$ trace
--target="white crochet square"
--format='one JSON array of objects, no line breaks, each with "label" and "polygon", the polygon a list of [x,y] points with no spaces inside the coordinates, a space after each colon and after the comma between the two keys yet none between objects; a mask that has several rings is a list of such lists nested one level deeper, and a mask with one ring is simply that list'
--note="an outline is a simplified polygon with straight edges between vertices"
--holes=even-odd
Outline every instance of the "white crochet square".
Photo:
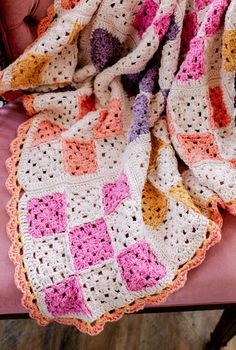
[{"label": "white crochet square", "polygon": [[208,219],[189,208],[185,204],[170,197],[168,200],[168,207],[163,222],[159,225],[157,229],[152,231],[152,239],[150,234],[149,238],[152,242],[152,247],[155,247],[155,251],[158,256],[161,249],[161,255],[166,257],[170,261],[176,264],[177,267],[189,260],[196,251],[203,241],[206,235],[207,229]]},{"label": "white crochet square", "polygon": [[176,132],[177,133],[198,133],[203,132],[205,133],[210,130],[209,119],[210,115],[209,102],[207,98],[208,94],[208,91],[206,87],[200,88],[197,91],[194,95],[192,89],[187,90],[185,87],[178,87],[176,90],[171,92],[171,98],[173,102],[169,108],[170,115],[176,116],[171,121]]},{"label": "white crochet square", "polygon": [[150,158],[151,145],[150,140],[150,134],[142,134],[138,139],[133,142],[126,148],[124,156],[124,169],[126,173],[129,180],[129,184],[131,189],[132,196],[141,202],[141,196],[143,187],[146,180],[146,175],[148,170]]},{"label": "white crochet square", "polygon": [[185,187],[190,194],[193,200],[197,202],[197,204],[200,204],[203,208],[208,204],[209,200],[215,197],[216,195],[214,192],[205,186],[202,185],[197,178],[193,175],[192,171],[188,170],[183,173],[182,174],[183,183]]},{"label": "white crochet square", "polygon": [[[44,84],[53,85],[63,83],[63,84],[72,82],[71,81],[76,67],[77,61],[77,54],[78,50],[76,46],[74,45],[66,45],[66,46],[63,50],[60,56],[58,55],[53,57],[53,58],[47,65],[42,75],[42,80]],[[70,63],[72,64],[68,65],[68,61],[72,62]]]},{"label": "white crochet square", "polygon": [[231,160],[236,158],[236,132],[234,127],[232,127],[232,123],[229,127],[225,128],[220,128],[215,130],[214,134],[219,151],[220,155],[225,159]]},{"label": "white crochet square", "polygon": [[23,260],[34,292],[40,291],[44,288],[60,282],[65,278],[73,274],[74,272],[74,268],[71,259],[71,254],[69,250],[68,240],[66,234],[63,233],[48,237],[44,237],[39,239],[33,239],[29,237],[25,237],[24,242],[24,251]]},{"label": "white crochet square", "polygon": [[121,167],[122,156],[125,149],[127,145],[127,137],[124,137],[117,136],[113,137],[109,137],[105,139],[101,140],[96,140],[95,142],[96,146],[98,167],[101,171],[102,172],[112,171],[120,167]]},{"label": "white crochet square", "polygon": [[82,184],[80,185],[69,186],[67,193],[67,215],[69,228],[75,227],[84,223],[94,221],[102,217],[103,217],[102,194],[101,188],[102,184],[97,183],[94,181],[88,186]]},{"label": "white crochet square", "polygon": [[170,187],[176,184],[181,181],[181,177],[178,171],[178,167],[176,158],[173,150],[169,147],[162,147],[162,148],[158,150],[158,155],[155,168],[151,170],[149,176],[148,176],[150,181],[160,190],[165,193],[167,193]]},{"label": "white crochet square", "polygon": [[140,240],[143,236],[143,221],[141,212],[141,208],[138,207],[138,205],[135,205],[134,201],[129,198],[127,198],[119,204],[112,214],[106,217],[106,221],[108,229],[112,242],[113,247],[118,253],[124,249]]},{"label": "white crochet square", "polygon": [[[56,18],[54,22],[53,28],[49,26],[48,30],[45,34],[38,38],[37,45],[32,48],[31,51],[37,54],[44,54],[47,56],[52,50],[56,50],[60,52],[68,43],[69,39],[70,38],[69,33],[73,32],[73,31],[76,21],[75,17],[71,20],[67,20],[61,16],[57,18]],[[68,66],[67,69],[69,68]]]},{"label": "white crochet square", "polygon": [[209,83],[212,87],[213,83],[218,85],[219,83],[218,79],[214,79],[215,78],[219,78],[219,76],[222,64],[222,52],[219,48],[223,47],[222,46],[222,42],[223,34],[222,36],[223,29],[221,29],[217,31],[217,32],[214,36],[206,38],[206,43],[207,43],[206,47],[207,67],[207,71],[208,77],[212,78],[215,80],[210,81],[209,79]]},{"label": "white crochet square", "polygon": [[158,139],[159,139],[166,144],[170,144],[170,139],[167,126],[167,121],[166,123],[165,117],[160,117],[156,122],[153,128],[152,132],[154,136]]},{"label": "white crochet square", "polygon": [[[138,1],[124,1],[114,2],[114,0],[108,0],[101,3],[98,14],[99,17],[102,22],[102,28],[106,30],[110,33],[114,33],[115,37],[117,37],[121,42],[125,41],[127,37],[127,33],[131,32],[131,25],[134,20],[134,11],[137,12],[142,2],[142,1],[136,2]],[[95,21],[94,31],[97,27],[101,29],[101,21],[97,24]],[[114,22],[114,15],[116,20]]]},{"label": "white crochet square", "polygon": [[42,144],[37,147],[30,149],[29,144],[24,150],[20,161],[19,174],[19,181],[23,188],[28,189],[28,190],[35,189],[42,187],[42,183],[45,187],[49,185],[57,183],[63,181],[64,175],[64,170],[62,154],[62,146],[61,142],[53,141],[54,142]]},{"label": "white crochet square", "polygon": [[[36,111],[44,111],[39,115],[42,115],[42,119],[49,119],[53,122],[57,123],[62,127],[66,129],[73,125],[78,116],[78,95],[77,91],[70,91],[68,92],[63,92],[55,94],[56,93],[49,93],[41,95],[38,95],[35,97],[33,106]],[[61,107],[63,103],[63,108]]]},{"label": "white crochet square", "polygon": [[117,262],[112,259],[112,260],[86,270],[86,271],[80,273],[78,279],[80,283],[83,288],[83,293],[84,299],[88,307],[92,311],[92,315],[88,318],[90,318],[90,322],[94,320],[103,315],[106,311],[115,309],[123,306],[131,302],[132,298],[131,293],[127,290],[124,282],[121,276],[120,269]]},{"label": "white crochet square", "polygon": [[199,180],[202,184],[208,187],[217,193],[221,197],[223,201],[228,202],[232,200],[236,197],[236,170],[229,165],[220,161],[210,161],[206,162],[202,162],[201,164],[197,165],[192,168],[193,173]]}]

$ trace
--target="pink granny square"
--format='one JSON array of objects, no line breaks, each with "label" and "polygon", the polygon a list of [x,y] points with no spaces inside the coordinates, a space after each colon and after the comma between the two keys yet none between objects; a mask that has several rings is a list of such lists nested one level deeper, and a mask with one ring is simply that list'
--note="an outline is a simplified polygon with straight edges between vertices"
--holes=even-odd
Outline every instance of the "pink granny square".
[{"label": "pink granny square", "polygon": [[82,293],[82,289],[75,277],[73,276],[63,280],[62,282],[53,285],[44,289],[44,296],[45,302],[47,306],[48,311],[54,316],[59,316],[69,314],[84,314],[86,315],[90,314],[90,311],[86,305]]},{"label": "pink granny square", "polygon": [[29,227],[29,233],[35,238],[40,238],[46,236],[51,236],[51,235],[65,231],[66,227],[66,203],[65,194],[61,193],[53,193],[55,194],[48,195],[38,198],[33,198],[28,202],[27,207],[27,220]]},{"label": "pink granny square", "polygon": [[70,247],[74,261],[75,267],[79,270],[84,269],[90,266],[97,264],[113,257],[113,249],[111,244],[111,240],[108,232],[106,223],[102,218],[93,222],[87,223],[81,226],[75,227],[69,232]]},{"label": "pink granny square", "polygon": [[196,37],[191,40],[190,44],[190,48],[185,59],[185,60],[181,66],[179,71],[176,77],[176,79],[183,82],[200,79],[204,74],[204,62],[205,58],[204,47],[204,38],[198,37],[200,38]]},{"label": "pink granny square", "polygon": [[160,5],[156,2],[152,0],[146,0],[142,5],[140,9],[136,15],[135,19],[132,25],[138,32],[140,39],[144,33],[147,29],[152,23],[153,20]]},{"label": "pink granny square", "polygon": [[148,245],[145,241],[140,241],[127,248],[120,253],[117,259],[120,266],[122,270],[122,276],[125,281],[127,286],[129,290],[135,291],[139,291],[145,288],[154,286],[158,284],[159,280],[163,278],[166,274],[166,270],[164,266],[158,262],[157,258],[154,254],[150,249]]},{"label": "pink granny square", "polygon": [[195,5],[197,10],[201,10],[203,9],[207,6],[212,3],[213,0],[195,0]]}]

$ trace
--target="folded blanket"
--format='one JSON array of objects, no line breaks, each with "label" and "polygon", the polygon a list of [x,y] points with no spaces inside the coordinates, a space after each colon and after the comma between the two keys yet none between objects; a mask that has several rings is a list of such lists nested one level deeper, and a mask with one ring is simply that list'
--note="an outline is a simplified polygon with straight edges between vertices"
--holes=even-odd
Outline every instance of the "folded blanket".
[{"label": "folded blanket", "polygon": [[12,243],[10,255],[16,265],[16,283],[23,293],[23,305],[42,326],[53,320],[66,324],[73,324],[82,331],[91,334],[99,333],[107,321],[119,319],[123,314],[136,311],[148,304],[156,305],[164,301],[171,293],[184,285],[188,271],[202,262],[207,249],[219,241],[222,221],[218,205],[236,215],[236,142],[234,114],[234,82],[236,66],[236,0],[56,0],[39,27],[39,36],[23,55],[1,73],[0,91],[25,90],[23,102],[31,118],[19,128],[18,137],[11,145],[12,157],[6,162],[10,173],[7,186],[13,198],[8,204],[10,219],[8,230]]}]

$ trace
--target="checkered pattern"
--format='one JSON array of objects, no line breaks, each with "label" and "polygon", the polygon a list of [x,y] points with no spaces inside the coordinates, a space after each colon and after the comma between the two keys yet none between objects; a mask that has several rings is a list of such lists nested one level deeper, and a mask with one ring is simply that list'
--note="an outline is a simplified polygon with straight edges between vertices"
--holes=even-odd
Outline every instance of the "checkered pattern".
[{"label": "checkered pattern", "polygon": [[[78,317],[86,321],[91,322],[100,317],[109,309],[114,309],[131,302],[138,296],[145,296],[149,291],[153,292],[169,278],[166,263],[166,259],[155,243],[156,235],[145,233],[145,226],[141,212],[139,201],[133,198],[132,164],[126,171],[120,168],[121,150],[112,155],[113,164],[109,178],[95,179],[91,185],[85,184],[82,177],[75,173],[68,178],[74,182],[67,185],[56,185],[57,193],[50,190],[38,190],[30,195],[22,197],[21,204],[23,237],[25,241],[25,245],[32,253],[25,255],[25,261],[32,284],[34,290],[39,293],[41,306],[51,316]],[[193,229],[186,228],[186,236],[180,248],[174,256],[170,249],[170,241],[166,238],[173,230],[171,221],[176,222],[176,218],[169,217],[164,213],[162,220],[165,224],[159,226],[163,249],[175,265],[185,260],[186,256],[190,256],[204,236],[207,223],[198,213],[193,213],[192,220],[194,232],[199,232],[191,236],[187,233]],[[159,155],[162,175],[153,173],[160,183],[155,182],[166,194],[162,194],[167,200],[169,196],[168,191],[179,182],[180,176],[170,177],[163,173],[166,165],[162,154],[169,154],[168,169],[174,166],[175,161],[168,147],[161,148]],[[180,222],[189,210],[179,204],[178,200],[171,200],[166,210],[180,213]],[[65,154],[63,149],[58,155],[58,163],[64,165]],[[30,148],[31,152],[44,150],[43,144],[32,147],[32,142]],[[103,158],[99,150],[101,140],[95,141],[96,154]],[[114,136],[102,141],[104,145],[114,143]],[[156,135],[159,128],[166,128],[166,124],[160,119],[160,126],[156,125]],[[33,125],[30,132],[33,138],[38,127]],[[124,136],[116,136],[116,142],[122,144]],[[135,150],[134,158],[139,155],[139,147],[137,142]],[[52,145],[59,141],[51,141],[48,148],[48,152],[53,149]],[[165,180],[160,180],[160,176],[166,176]],[[96,170],[95,174],[99,176],[100,171]],[[65,216],[64,221],[57,219]],[[201,225],[197,229],[198,223],[200,219]],[[183,244],[187,247],[183,253]],[[52,298],[56,292],[57,298]],[[38,222],[34,220],[36,214]],[[62,136],[60,142],[64,142]],[[32,234],[33,228],[36,233]],[[99,145],[97,152],[97,141]]]},{"label": "checkered pattern", "polygon": [[[72,315],[90,320],[102,315],[111,302],[110,297],[114,296],[112,303],[113,308],[120,307],[125,302],[131,302],[133,298],[132,291],[145,293],[146,289],[158,285],[160,280],[166,275],[165,267],[159,262],[157,257],[143,237],[141,230],[142,222],[138,209],[129,198],[121,198],[112,211],[107,213],[104,207],[100,207],[100,214],[104,216],[90,222],[89,210],[85,211],[88,215],[84,224],[76,226],[72,214],[72,208],[70,204],[73,197],[64,193],[57,192],[30,199],[25,197],[22,202],[22,208],[27,203],[24,221],[26,247],[33,251],[24,258],[34,288],[42,297],[49,313],[53,316]],[[38,219],[41,224],[40,228],[48,225],[50,232],[40,229],[40,234],[31,234],[32,218],[40,203],[40,213],[45,213],[45,217],[39,215]],[[66,216],[65,224],[52,231],[50,222],[57,224],[52,218],[62,214]],[[101,187],[99,192],[90,192],[93,199],[104,196],[104,186]],[[126,217],[123,227],[119,221],[121,217]],[[50,199],[56,200],[55,206],[50,205]],[[80,207],[87,207],[88,203],[84,201]],[[74,184],[73,188],[74,196],[76,187]],[[83,197],[78,186],[77,191]],[[122,172],[121,179],[126,177]],[[48,199],[49,207],[45,204]],[[131,253],[134,261],[130,260]],[[132,264],[132,271],[129,265]],[[58,200],[60,205],[58,210]],[[50,209],[50,214],[46,211]],[[37,226],[37,222],[33,224]]]},{"label": "checkered pattern", "polygon": [[[146,301],[160,302],[184,283],[187,271],[202,261],[208,248],[218,241],[222,220],[217,207],[219,203],[236,215],[236,142],[232,87],[236,68],[236,5],[228,0],[190,0],[186,1],[126,0],[57,0],[40,26],[40,39],[27,49],[23,55],[0,75],[0,88],[6,91],[12,89],[34,91],[23,98],[27,110],[32,117],[29,130],[21,127],[18,140],[12,146],[13,156],[8,165],[12,173],[8,185],[14,197],[9,206],[11,218],[10,235],[14,240],[12,254],[18,262],[18,281],[25,294],[24,300],[32,314],[44,324],[55,317],[65,323],[72,323],[84,331],[92,333],[100,331],[105,321],[119,318],[123,312],[130,312],[144,306]],[[175,150],[189,168],[185,173],[180,172]]]}]

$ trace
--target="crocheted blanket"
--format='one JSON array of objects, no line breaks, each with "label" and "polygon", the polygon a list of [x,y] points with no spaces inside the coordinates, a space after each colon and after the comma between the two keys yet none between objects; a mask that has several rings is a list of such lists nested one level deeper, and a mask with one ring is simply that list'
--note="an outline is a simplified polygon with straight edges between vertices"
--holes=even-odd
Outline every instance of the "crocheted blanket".
[{"label": "crocheted blanket", "polygon": [[23,101],[30,118],[18,129],[18,137],[11,145],[12,157],[6,162],[10,173],[7,185],[12,197],[8,205],[10,219],[8,230],[12,243],[10,255],[16,265],[16,283],[23,293],[22,302],[32,316],[43,326],[54,320],[66,324],[73,324],[82,331],[91,334],[99,333],[107,321],[119,319],[123,314],[136,311],[148,304],[156,305],[164,301],[171,293],[184,285],[188,271],[203,262],[207,249],[219,241],[222,221],[218,206],[236,215],[236,145],[234,113],[234,81],[236,66],[236,0],[57,0],[48,10],[48,16],[40,23],[38,39],[18,59],[1,73],[0,91],[25,90]]}]

